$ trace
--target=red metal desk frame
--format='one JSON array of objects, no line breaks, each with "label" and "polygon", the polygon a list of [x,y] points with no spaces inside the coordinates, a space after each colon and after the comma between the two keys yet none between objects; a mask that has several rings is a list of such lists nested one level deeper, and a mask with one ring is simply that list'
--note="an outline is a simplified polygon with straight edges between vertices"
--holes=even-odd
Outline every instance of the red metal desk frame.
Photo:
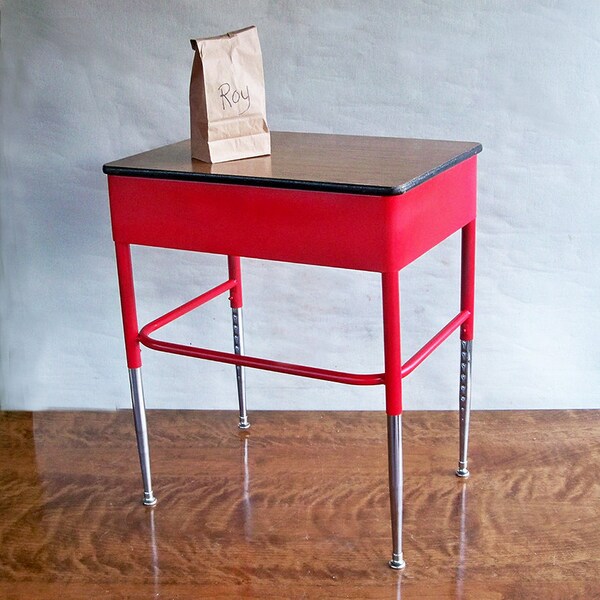
[{"label": "red metal desk frame", "polygon": [[[144,490],[144,504],[156,504],[151,484],[149,451],[141,376],[141,344],[156,350],[237,365],[241,428],[248,426],[243,385],[243,367],[249,367],[355,385],[384,384],[388,422],[389,472],[393,548],[390,566],[403,569],[402,538],[402,453],[401,438],[402,380],[459,327],[461,340],[459,476],[468,476],[467,455],[470,402],[470,380],[473,331],[476,193],[476,155],[482,147],[474,143],[282,133],[273,133],[273,155],[212,166],[189,159],[189,142],[183,142],[107,164],[112,227],[115,242],[126,350]],[[378,272],[382,274],[382,287],[385,372],[369,374],[346,373],[246,356],[243,352],[241,325],[242,289],[240,256]],[[461,296],[459,313],[403,365],[401,361],[399,270],[458,230],[462,230]],[[132,244],[228,255],[228,280],[139,329],[137,318],[130,248]],[[227,291],[234,316],[234,354],[154,339],[151,335],[161,327]]]}]

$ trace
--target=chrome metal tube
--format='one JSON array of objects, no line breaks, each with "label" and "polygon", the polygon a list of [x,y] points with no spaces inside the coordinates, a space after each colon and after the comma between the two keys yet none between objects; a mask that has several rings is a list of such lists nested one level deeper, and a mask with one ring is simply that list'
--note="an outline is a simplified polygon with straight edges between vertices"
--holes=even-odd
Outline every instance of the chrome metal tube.
[{"label": "chrome metal tube", "polygon": [[[239,429],[248,429],[250,426],[248,419],[246,403],[245,378],[244,368],[239,365],[235,365],[239,407]],[[242,307],[239,308],[232,308],[233,337],[234,345],[234,353],[238,355],[244,355],[243,324]]]},{"label": "chrome metal tube", "polygon": [[468,477],[470,474],[467,467],[468,459],[468,444],[470,420],[471,398],[472,347],[472,341],[461,340],[460,382],[459,391],[459,424],[460,428],[459,459],[456,475],[460,477]]},{"label": "chrome metal tube", "polygon": [[387,418],[388,440],[388,457],[389,479],[392,537],[392,558],[389,562],[389,566],[394,569],[402,569],[407,565],[403,559],[402,546],[402,518],[403,484],[402,447],[402,419],[401,415],[389,416]]},{"label": "chrome metal tube", "polygon": [[144,491],[142,502],[147,506],[154,506],[157,502],[152,489],[149,446],[148,439],[145,406],[141,374],[141,368],[129,369],[129,374],[130,386],[138,451],[141,469]]}]

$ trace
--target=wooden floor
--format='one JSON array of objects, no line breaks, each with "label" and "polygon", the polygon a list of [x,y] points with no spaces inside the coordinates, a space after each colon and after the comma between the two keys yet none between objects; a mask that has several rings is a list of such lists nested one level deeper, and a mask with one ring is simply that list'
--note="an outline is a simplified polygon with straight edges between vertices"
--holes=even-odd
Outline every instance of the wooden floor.
[{"label": "wooden floor", "polygon": [[233,412],[149,412],[157,507],[152,509],[142,506],[131,413],[0,413],[0,599],[191,598],[302,598],[401,599],[600,598],[600,411],[476,412],[472,416],[471,477],[467,482],[454,477],[457,440],[455,413],[409,412],[404,416],[405,514],[404,522],[406,571],[397,573],[386,567],[390,552],[385,419],[381,413],[258,412],[251,415],[253,424],[248,433],[238,432]]}]

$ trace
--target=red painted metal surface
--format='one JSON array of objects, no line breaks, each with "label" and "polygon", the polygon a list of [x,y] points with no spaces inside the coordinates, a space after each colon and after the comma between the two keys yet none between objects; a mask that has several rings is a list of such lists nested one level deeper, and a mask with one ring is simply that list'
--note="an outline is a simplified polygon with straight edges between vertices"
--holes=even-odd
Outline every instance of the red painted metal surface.
[{"label": "red painted metal surface", "polygon": [[134,284],[130,249],[129,245],[117,243],[115,247],[121,305],[127,362],[128,368],[139,368],[141,365],[141,358],[140,347],[138,339],[138,324],[134,290]]},{"label": "red painted metal surface", "polygon": [[386,404],[386,411],[389,416],[400,415],[402,411],[402,384],[401,361],[400,314],[400,304],[399,273],[395,272],[382,273],[383,332],[384,341],[385,382]]},{"label": "red painted metal surface", "polygon": [[114,240],[118,242],[292,262],[382,272],[397,271],[475,218],[476,157],[472,157],[403,194],[395,196],[373,196],[266,188],[232,185],[117,176],[108,176]]},{"label": "red painted metal surface", "polygon": [[231,308],[241,308],[243,304],[242,284],[241,267],[241,261],[239,256],[228,256],[228,263],[229,279],[235,281],[235,285],[232,289],[229,299]]},{"label": "red painted metal surface", "polygon": [[461,310],[470,312],[470,317],[464,323],[461,328],[461,340],[472,340],[474,336],[474,306],[475,284],[475,256],[476,234],[476,223],[475,219],[462,228],[462,237],[461,244],[462,248],[461,261]]},{"label": "red painted metal surface", "polygon": [[402,378],[406,377],[412,373],[429,355],[447,339],[460,325],[468,320],[471,314],[470,311],[462,311],[434,336],[403,365],[401,371]]},{"label": "red painted metal surface", "polygon": [[236,289],[236,281],[230,279],[167,313],[145,325],[136,337],[144,345],[154,350],[266,370],[341,383],[356,385],[366,385],[389,384],[389,402],[391,414],[400,414],[402,404],[395,391],[398,386],[398,380],[407,376],[417,367],[456,329],[470,317],[469,311],[462,311],[419,350],[404,364],[400,366],[400,352],[399,287],[397,274],[383,274],[384,284],[384,338],[386,357],[386,374],[359,374],[336,371],[254,357],[239,355],[160,340],[150,337],[152,333],[229,290]]},{"label": "red painted metal surface", "polygon": [[347,373],[276,361],[244,355],[240,355],[158,340],[150,337],[145,327],[139,335],[139,341],[149,348],[160,351],[186,356],[265,370],[275,372],[340,383],[356,385],[375,385],[384,383],[384,374],[363,374]]},{"label": "red painted metal surface", "polygon": [[[395,416],[402,413],[402,378],[409,374],[459,326],[462,340],[473,338],[476,189],[476,157],[472,157],[424,182],[404,194],[393,196],[379,196],[269,188],[112,175],[108,177],[113,235],[115,241],[128,367],[141,367],[140,342],[151,349],[204,359],[342,383],[361,385],[386,384],[386,413]],[[243,306],[240,256],[380,272],[382,276],[385,364],[385,374],[353,374],[233,354],[157,340],[149,336],[152,332],[224,292],[230,291],[229,301],[234,309]],[[462,229],[461,312],[402,366],[401,362],[399,270],[459,229]],[[228,255],[229,280],[148,324],[138,333],[130,244],[198,251]]]},{"label": "red painted metal surface", "polygon": [[229,280],[221,284],[176,308],[148,324],[141,330],[140,335],[148,335],[153,332],[162,327],[224,293],[234,288],[237,283],[233,280]]}]

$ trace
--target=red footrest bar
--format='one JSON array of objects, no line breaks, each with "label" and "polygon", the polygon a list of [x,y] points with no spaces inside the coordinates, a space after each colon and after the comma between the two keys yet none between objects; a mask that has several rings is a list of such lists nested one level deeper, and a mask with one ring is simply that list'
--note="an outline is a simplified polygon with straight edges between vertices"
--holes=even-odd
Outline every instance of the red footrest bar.
[{"label": "red footrest bar", "polygon": [[[150,337],[151,333],[236,286],[236,280],[229,280],[212,289],[151,322],[142,328],[138,337],[140,343],[153,350],[258,369],[353,385],[376,385],[385,383],[385,373],[366,374],[348,373],[276,361],[250,356],[224,352],[158,340]],[[419,365],[470,316],[470,312],[464,309],[453,319],[403,365],[401,372],[402,377],[406,377]]]}]

